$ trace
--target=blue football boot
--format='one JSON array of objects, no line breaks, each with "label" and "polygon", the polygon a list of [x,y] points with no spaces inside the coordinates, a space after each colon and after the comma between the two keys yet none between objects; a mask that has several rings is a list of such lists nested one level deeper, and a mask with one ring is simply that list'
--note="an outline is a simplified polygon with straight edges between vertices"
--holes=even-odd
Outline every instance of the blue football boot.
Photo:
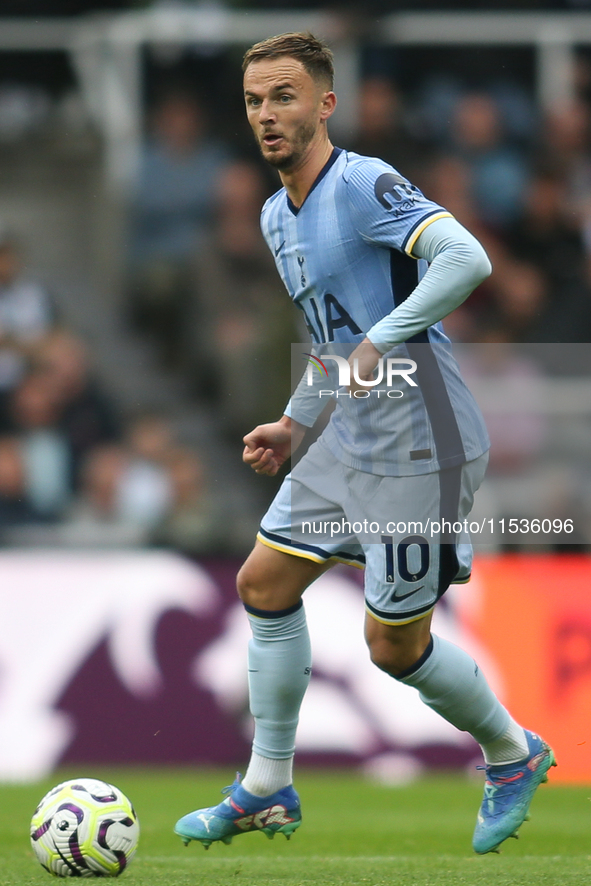
[{"label": "blue football boot", "polygon": [[509,837],[517,837],[517,830],[525,820],[529,819],[529,807],[537,787],[548,780],[547,771],[553,766],[557,766],[552,749],[537,735],[525,730],[530,752],[527,758],[519,762],[506,765],[492,765],[484,767],[486,772],[483,802],[479,811],[473,838],[473,849],[480,854],[497,851],[500,844]]},{"label": "blue football boot", "polygon": [[240,784],[241,775],[237,772],[235,782],[221,791],[228,796],[218,806],[200,809],[186,815],[179,820],[174,829],[186,845],[192,840],[201,842],[206,849],[216,840],[227,844],[231,843],[234,836],[252,831],[262,831],[270,840],[278,833],[283,833],[288,840],[301,823],[301,810],[298,794],[291,785],[263,799],[247,792]]}]

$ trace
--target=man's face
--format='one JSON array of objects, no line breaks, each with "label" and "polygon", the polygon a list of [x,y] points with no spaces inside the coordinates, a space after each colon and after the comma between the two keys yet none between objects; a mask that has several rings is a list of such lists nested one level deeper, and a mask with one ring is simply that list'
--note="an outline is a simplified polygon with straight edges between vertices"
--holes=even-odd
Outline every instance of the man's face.
[{"label": "man's face", "polygon": [[276,59],[265,59],[251,63],[244,73],[244,88],[247,116],[264,159],[277,169],[288,170],[296,167],[320,132],[323,120],[329,115],[324,113],[326,90],[313,80],[300,61],[288,56],[283,56]]}]

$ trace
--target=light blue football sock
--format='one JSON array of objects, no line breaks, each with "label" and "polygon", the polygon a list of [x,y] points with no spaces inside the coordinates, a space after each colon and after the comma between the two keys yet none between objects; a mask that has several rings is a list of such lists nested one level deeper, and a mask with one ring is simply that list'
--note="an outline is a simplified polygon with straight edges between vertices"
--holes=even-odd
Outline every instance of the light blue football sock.
[{"label": "light blue football sock", "polygon": [[460,730],[469,732],[481,746],[495,741],[505,735],[511,722],[511,717],[506,709],[495,696],[476,662],[465,651],[447,641],[432,634],[432,640],[424,654],[413,667],[397,676],[399,680],[418,689],[423,702]]},{"label": "light blue football sock", "polygon": [[296,608],[279,613],[263,612],[246,607],[253,634],[248,653],[248,671],[250,698],[250,709],[255,721],[253,751],[262,757],[273,759],[287,759],[293,756],[295,749],[295,737],[301,704],[310,680],[311,670],[311,648],[303,605],[299,604]]}]

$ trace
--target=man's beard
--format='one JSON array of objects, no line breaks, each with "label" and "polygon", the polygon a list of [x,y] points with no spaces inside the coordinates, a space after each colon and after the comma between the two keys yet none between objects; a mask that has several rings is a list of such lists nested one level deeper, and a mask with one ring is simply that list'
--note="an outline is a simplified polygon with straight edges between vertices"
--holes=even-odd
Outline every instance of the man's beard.
[{"label": "man's beard", "polygon": [[263,149],[265,143],[261,142],[259,146],[264,159],[270,165],[279,170],[286,170],[296,166],[303,156],[305,152],[316,133],[316,125],[310,122],[302,125],[295,134],[292,141],[292,148],[290,153],[286,155],[282,154],[265,153]]}]

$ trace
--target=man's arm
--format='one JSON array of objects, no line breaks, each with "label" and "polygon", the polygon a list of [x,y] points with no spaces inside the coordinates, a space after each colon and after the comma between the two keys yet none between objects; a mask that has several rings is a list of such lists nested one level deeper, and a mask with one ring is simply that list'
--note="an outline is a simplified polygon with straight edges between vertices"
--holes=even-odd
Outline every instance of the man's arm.
[{"label": "man's arm", "polygon": [[490,275],[492,266],[481,244],[454,218],[442,218],[433,222],[421,233],[412,250],[414,257],[426,259],[430,264],[426,273],[407,299],[368,331],[367,337],[383,355],[397,343],[403,342],[442,319],[464,302],[474,289]]},{"label": "man's arm", "polygon": [[413,255],[418,258],[425,258],[430,264],[428,270],[408,298],[369,330],[365,339],[355,350],[349,359],[352,366],[354,358],[359,360],[359,377],[369,380],[380,356],[386,353],[395,345],[405,341],[442,319],[462,304],[475,288],[489,276],[492,270],[490,262],[482,246],[459,222],[452,218],[442,218],[433,222],[421,233],[413,247]]},{"label": "man's arm", "polygon": [[293,420],[288,415],[283,415],[278,421],[258,426],[243,438],[245,445],[243,453],[243,461],[254,469],[256,473],[274,476],[282,465],[299,446],[306,431],[306,427]]}]

